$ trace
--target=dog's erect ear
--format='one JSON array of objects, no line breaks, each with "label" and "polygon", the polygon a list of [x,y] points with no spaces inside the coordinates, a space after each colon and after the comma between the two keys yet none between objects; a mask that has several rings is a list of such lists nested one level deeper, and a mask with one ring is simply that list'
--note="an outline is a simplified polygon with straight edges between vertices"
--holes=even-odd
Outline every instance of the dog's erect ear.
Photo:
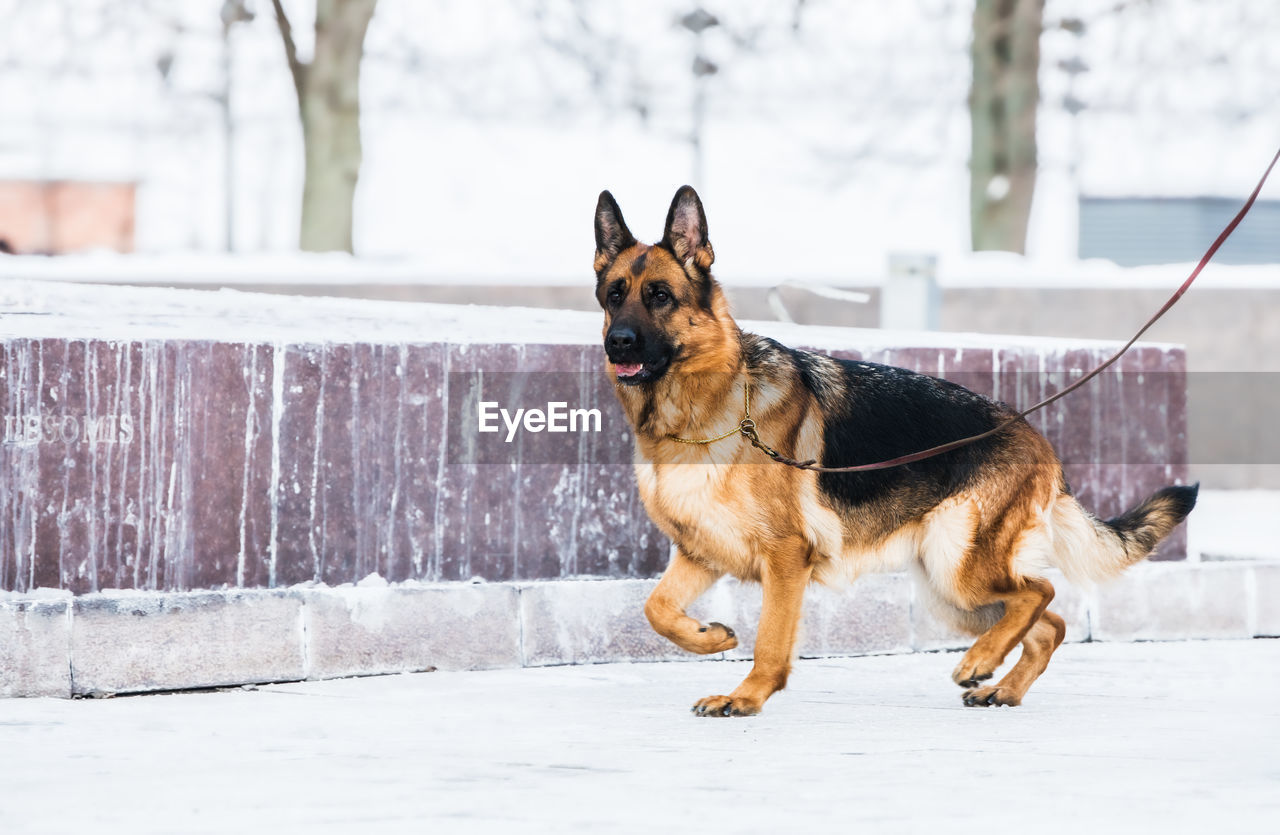
[{"label": "dog's erect ear", "polygon": [[667,217],[662,245],[670,249],[679,261],[687,267],[692,266],[702,271],[708,271],[714,261],[714,252],[708,238],[707,223],[702,204],[696,192],[691,186],[685,185],[676,192]]},{"label": "dog's erect ear", "polygon": [[627,227],[617,203],[610,192],[606,190],[601,192],[596,208],[594,224],[596,247],[594,266],[598,278],[620,252],[637,242]]}]

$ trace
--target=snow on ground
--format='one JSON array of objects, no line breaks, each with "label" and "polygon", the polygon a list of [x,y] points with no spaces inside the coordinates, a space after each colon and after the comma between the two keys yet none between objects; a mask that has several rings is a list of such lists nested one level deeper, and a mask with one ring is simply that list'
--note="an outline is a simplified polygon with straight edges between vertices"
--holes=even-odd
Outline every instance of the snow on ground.
[{"label": "snow on ground", "polygon": [[1275,752],[1280,749],[1280,640],[1064,645],[1021,708],[965,708],[948,675],[958,656],[946,653],[799,661],[787,689],[770,700],[763,715],[746,719],[704,719],[688,713],[694,699],[731,688],[749,669],[744,662],[612,665],[413,675],[271,686],[258,689],[79,701],[40,699],[5,701],[0,722],[0,771],[6,832],[555,832],[1042,832],[1272,833],[1280,813]]}]

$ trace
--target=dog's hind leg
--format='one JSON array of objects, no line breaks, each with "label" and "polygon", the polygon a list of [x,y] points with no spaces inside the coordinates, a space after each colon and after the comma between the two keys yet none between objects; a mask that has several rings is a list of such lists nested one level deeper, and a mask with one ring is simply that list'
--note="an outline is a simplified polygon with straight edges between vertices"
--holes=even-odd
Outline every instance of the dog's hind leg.
[{"label": "dog's hind leg", "polygon": [[1022,641],[1041,618],[1054,595],[1054,589],[1047,580],[1035,577],[1026,577],[1019,581],[1013,581],[1014,589],[991,593],[991,602],[1003,602],[1004,615],[971,646],[953,672],[952,679],[964,688],[975,688],[982,681],[990,678],[1011,650]]},{"label": "dog's hind leg", "polygon": [[720,578],[723,572],[716,571],[693,559],[677,549],[661,579],[647,600],[644,611],[653,629],[683,649],[695,653],[706,654],[726,651],[738,646],[734,631],[725,625],[714,622],[705,626],[685,613],[686,608]]},{"label": "dog's hind leg", "polygon": [[693,712],[701,716],[745,716],[759,713],[765,701],[775,692],[785,686],[789,674],[802,613],[803,596],[812,574],[811,548],[807,543],[789,542],[785,546],[772,549],[763,561],[761,581],[763,589],[762,613],[755,646],[753,670],[729,696],[709,696],[698,701],[693,707]]},{"label": "dog's hind leg", "polygon": [[995,685],[969,689],[964,695],[964,704],[972,706],[1004,705],[1015,706],[1020,704],[1023,697],[1031,685],[1045,670],[1052,655],[1065,637],[1065,621],[1055,613],[1045,610],[1038,620],[1024,638],[1022,654],[1011,670]]}]

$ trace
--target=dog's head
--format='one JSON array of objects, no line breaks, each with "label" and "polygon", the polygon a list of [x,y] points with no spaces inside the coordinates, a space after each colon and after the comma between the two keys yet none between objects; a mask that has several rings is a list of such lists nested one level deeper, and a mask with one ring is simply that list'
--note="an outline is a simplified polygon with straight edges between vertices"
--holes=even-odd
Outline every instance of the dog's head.
[{"label": "dog's head", "polygon": [[627,227],[615,199],[607,190],[600,194],[595,215],[596,251],[594,265],[597,278],[596,296],[605,313],[604,348],[618,382],[634,386],[652,383],[669,373],[677,374],[723,368],[728,336],[735,330],[722,295],[709,270],[714,260],[702,204],[695,190],[686,184],[677,191],[669,209],[662,241],[652,246],[638,243]]}]

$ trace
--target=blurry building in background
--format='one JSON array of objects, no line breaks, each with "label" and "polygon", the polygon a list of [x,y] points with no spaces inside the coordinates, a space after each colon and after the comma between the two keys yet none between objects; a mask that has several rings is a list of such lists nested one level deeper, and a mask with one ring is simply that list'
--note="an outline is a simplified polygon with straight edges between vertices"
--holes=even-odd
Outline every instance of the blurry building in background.
[{"label": "blurry building in background", "polygon": [[[1195,262],[1241,207],[1241,198],[1199,197],[1082,197],[1080,201],[1078,254],[1080,258],[1104,258],[1124,266]],[[1215,257],[1215,262],[1223,264],[1280,264],[1280,200],[1259,200]]]},{"label": "blurry building in background", "polygon": [[105,249],[128,254],[134,250],[137,183],[130,182],[0,180],[0,238],[11,252],[22,254],[58,254]]}]

